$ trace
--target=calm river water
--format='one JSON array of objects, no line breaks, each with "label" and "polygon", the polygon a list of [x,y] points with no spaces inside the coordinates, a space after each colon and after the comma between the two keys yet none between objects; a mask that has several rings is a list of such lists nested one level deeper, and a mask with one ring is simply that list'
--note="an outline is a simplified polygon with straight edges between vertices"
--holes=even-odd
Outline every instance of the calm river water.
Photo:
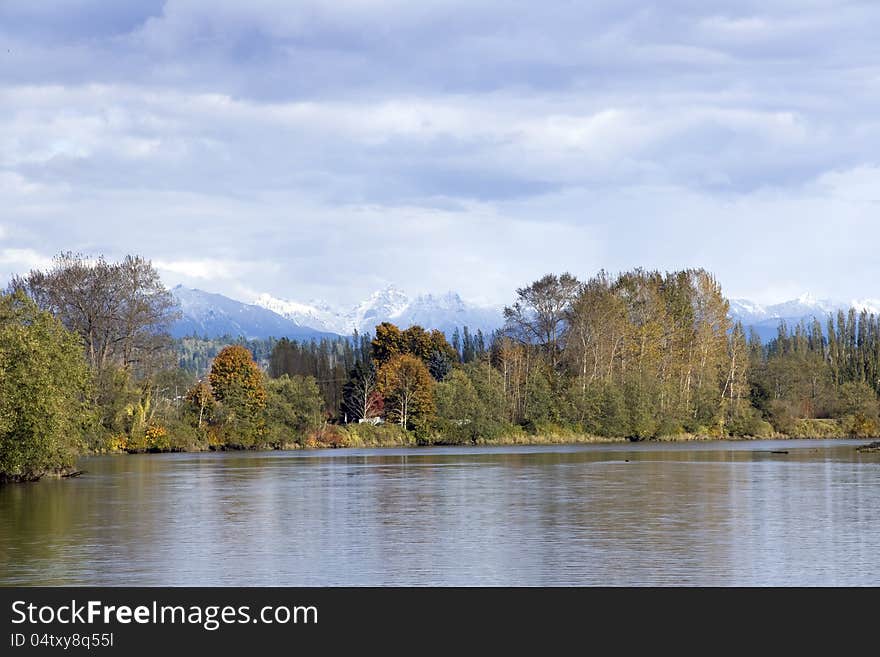
[{"label": "calm river water", "polygon": [[79,462],[88,473],[79,479],[0,487],[0,585],[323,585],[880,585],[880,455],[856,453],[857,441],[763,441],[562,447],[447,448],[92,457]]}]

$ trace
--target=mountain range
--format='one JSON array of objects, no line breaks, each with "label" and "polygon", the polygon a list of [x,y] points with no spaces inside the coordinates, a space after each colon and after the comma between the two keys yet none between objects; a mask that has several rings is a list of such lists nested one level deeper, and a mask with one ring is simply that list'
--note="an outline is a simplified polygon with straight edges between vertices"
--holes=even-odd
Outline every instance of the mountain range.
[{"label": "mountain range", "polygon": [[483,307],[466,303],[457,293],[451,292],[441,295],[420,295],[411,300],[405,293],[392,285],[375,292],[365,300],[351,308],[337,309],[324,302],[314,301],[306,304],[277,298],[264,294],[256,299],[255,304],[272,311],[301,326],[343,335],[350,335],[356,330],[361,333],[373,332],[377,324],[388,321],[405,328],[414,325],[440,330],[451,335],[454,330],[466,326],[473,332],[480,330],[488,334],[501,326],[502,307]]},{"label": "mountain range", "polygon": [[243,337],[250,339],[264,339],[270,337],[287,337],[301,340],[318,339],[331,336],[327,333],[297,324],[271,311],[256,305],[243,303],[218,294],[177,286],[170,291],[177,301],[182,317],[172,325],[170,332],[172,336],[177,338],[194,335],[211,338],[224,336]]},{"label": "mountain range", "polygon": [[790,325],[818,318],[823,324],[829,315],[836,315],[839,310],[846,311],[851,308],[880,315],[880,300],[865,299],[846,302],[828,299],[818,299],[809,294],[804,294],[796,299],[774,305],[762,305],[743,299],[730,299],[730,317],[735,321],[741,321],[747,330],[754,329],[765,343],[776,337],[780,322],[784,321]]},{"label": "mountain range", "polygon": [[[191,335],[214,337],[229,335],[249,338],[288,337],[292,339],[305,340],[351,334],[356,330],[361,333],[373,333],[377,324],[387,320],[403,328],[417,324],[429,329],[438,329],[450,336],[455,329],[467,326],[474,333],[479,330],[488,335],[503,324],[502,307],[477,305],[466,302],[455,291],[440,295],[426,294],[411,298],[392,285],[375,292],[366,299],[350,308],[339,308],[322,301],[299,302],[261,294],[251,303],[246,303],[218,294],[177,286],[171,291],[180,304],[182,318],[173,325],[171,333],[176,337]],[[791,324],[816,318],[824,321],[828,315],[851,307],[880,315],[880,300],[857,300],[846,302],[815,298],[807,294],[793,300],[773,305],[763,305],[744,299],[730,299],[730,316],[735,321],[741,321],[748,330],[753,328],[765,342],[775,337],[780,320]]]},{"label": "mountain range", "polygon": [[502,308],[466,303],[457,293],[451,292],[441,295],[421,295],[412,299],[392,285],[378,291],[351,308],[338,309],[323,301],[301,302],[278,298],[262,293],[250,304],[228,298],[222,295],[177,286],[171,290],[180,305],[182,318],[172,326],[171,332],[174,337],[193,335],[216,337],[225,335],[242,336],[251,339],[278,337],[306,340],[337,335],[350,335],[356,330],[360,333],[373,333],[377,324],[388,321],[404,328],[417,324],[430,329],[438,329],[451,336],[454,330],[466,326],[475,334],[479,329],[487,335],[502,325]]}]

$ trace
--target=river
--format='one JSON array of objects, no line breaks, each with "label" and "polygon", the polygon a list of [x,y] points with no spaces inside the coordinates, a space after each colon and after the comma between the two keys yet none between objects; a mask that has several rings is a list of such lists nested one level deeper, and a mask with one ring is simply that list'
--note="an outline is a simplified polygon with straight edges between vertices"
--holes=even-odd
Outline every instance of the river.
[{"label": "river", "polygon": [[197,586],[525,585],[603,585],[800,586],[880,585],[880,455],[857,453],[858,441],[815,440],[538,447],[392,449],[90,457],[79,461],[86,474],[78,479],[0,486],[0,585]]}]

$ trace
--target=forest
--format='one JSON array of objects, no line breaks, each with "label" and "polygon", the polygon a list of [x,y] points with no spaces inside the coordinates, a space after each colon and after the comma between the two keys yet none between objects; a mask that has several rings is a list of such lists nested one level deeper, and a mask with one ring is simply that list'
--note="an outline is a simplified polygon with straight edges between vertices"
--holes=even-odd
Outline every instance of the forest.
[{"label": "forest", "polygon": [[880,319],[854,310],[796,326],[780,325],[777,337],[767,345],[728,318],[729,305],[716,278],[701,269],[664,273],[639,269],[613,276],[603,271],[583,282],[570,274],[550,274],[515,291],[514,302],[504,310],[504,328],[488,336],[462,327],[449,336],[427,327],[379,324],[374,333],[305,343],[285,339],[251,341],[236,337],[171,339],[167,329],[178,316],[174,301],[149,260],[132,255],[117,263],[64,252],[49,269],[13,278],[0,298],[0,481],[23,481],[72,472],[77,454],[90,453],[406,445],[430,445],[731,438],[876,436],[880,427]]}]

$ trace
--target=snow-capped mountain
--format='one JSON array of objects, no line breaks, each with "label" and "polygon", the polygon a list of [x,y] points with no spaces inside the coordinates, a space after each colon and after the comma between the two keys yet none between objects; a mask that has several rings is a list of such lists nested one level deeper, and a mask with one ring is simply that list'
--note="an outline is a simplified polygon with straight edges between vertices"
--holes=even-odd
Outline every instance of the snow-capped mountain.
[{"label": "snow-capped mountain", "polygon": [[501,307],[483,307],[466,304],[457,293],[449,292],[442,296],[426,295],[420,296],[413,300],[399,316],[398,321],[402,326],[418,325],[428,328],[441,330],[448,335],[452,334],[456,327],[460,329],[466,326],[473,332],[480,330],[487,335],[503,325],[503,312]]},{"label": "snow-capped mountain", "polygon": [[402,323],[400,319],[410,305],[408,297],[401,291],[392,285],[375,292],[367,299],[359,304],[345,315],[350,327],[361,332],[373,332],[376,325],[386,321],[390,321],[396,324]]},{"label": "snow-capped mountain", "polygon": [[729,304],[730,308],[729,313],[732,318],[747,324],[766,319],[768,315],[767,309],[762,305],[743,299],[730,299]]},{"label": "snow-capped mountain", "polygon": [[835,315],[841,310],[845,312],[854,307],[860,313],[863,309],[870,313],[880,314],[880,301],[871,299],[857,300],[846,302],[827,299],[818,299],[809,294],[804,294],[796,299],[776,304],[766,306],[743,299],[730,299],[730,317],[736,321],[741,321],[747,329],[754,328],[764,341],[775,338],[780,321],[784,321],[790,325],[803,321],[807,322],[817,319],[824,323],[830,315]]},{"label": "snow-capped mountain", "polygon": [[178,302],[182,317],[172,325],[170,332],[173,337],[182,337],[194,335],[207,337],[240,336],[250,339],[259,339],[271,337],[280,338],[306,339],[319,338],[329,333],[302,326],[264,307],[242,303],[222,295],[177,286],[170,291]]},{"label": "snow-capped mountain", "polygon": [[[474,334],[478,329],[487,335],[503,325],[502,307],[472,305],[453,292],[440,295],[426,294],[411,299],[394,285],[376,292],[350,309],[338,309],[323,301],[300,302],[276,298],[268,294],[261,294],[253,304],[246,304],[221,295],[178,286],[171,291],[180,304],[183,317],[172,326],[171,334],[178,337],[195,334],[212,337],[228,335],[252,338],[283,337],[307,340],[332,335],[350,335],[356,330],[361,333],[374,333],[377,324],[388,320],[404,329],[417,324],[428,329],[438,329],[450,336],[455,329],[467,326]],[[791,325],[816,318],[824,323],[828,316],[853,308],[880,315],[880,299],[864,299],[847,302],[815,298],[808,294],[783,303],[764,305],[744,299],[730,299],[730,317],[735,321],[741,321],[747,330],[754,328],[765,342],[776,336],[780,320]]]},{"label": "snow-capped mountain", "polygon": [[860,300],[854,300],[851,306],[860,312],[865,311],[871,314],[880,316],[880,300],[876,299],[864,299]]},{"label": "snow-capped mountain", "polygon": [[730,299],[730,312],[732,317],[743,320],[761,321],[770,320],[815,317],[822,318],[841,309],[848,309],[859,302],[845,302],[828,299],[818,299],[809,294],[804,294],[796,299],[771,305],[763,305],[743,299]]},{"label": "snow-capped mountain", "polygon": [[254,305],[267,309],[293,322],[299,326],[337,334],[350,333],[347,326],[346,319],[324,302],[318,301],[303,303],[275,298],[268,294],[262,294],[255,300]]},{"label": "snow-capped mountain", "polygon": [[504,324],[501,307],[486,307],[467,304],[458,294],[451,292],[441,295],[423,295],[411,300],[405,293],[392,285],[372,294],[362,302],[347,310],[337,310],[322,302],[303,303],[276,298],[266,294],[261,295],[255,300],[255,304],[278,313],[300,326],[349,336],[355,330],[362,333],[373,333],[377,324],[387,321],[404,328],[417,324],[429,329],[438,329],[450,335],[457,328],[468,326],[473,333],[480,329],[485,333],[490,333]]},{"label": "snow-capped mountain", "polygon": [[821,318],[830,313],[836,313],[839,308],[849,308],[850,304],[827,299],[817,299],[809,294],[804,294],[796,299],[776,304],[766,306],[743,299],[730,299],[730,310],[731,316],[744,322],[760,322],[770,320],[817,317]]}]

